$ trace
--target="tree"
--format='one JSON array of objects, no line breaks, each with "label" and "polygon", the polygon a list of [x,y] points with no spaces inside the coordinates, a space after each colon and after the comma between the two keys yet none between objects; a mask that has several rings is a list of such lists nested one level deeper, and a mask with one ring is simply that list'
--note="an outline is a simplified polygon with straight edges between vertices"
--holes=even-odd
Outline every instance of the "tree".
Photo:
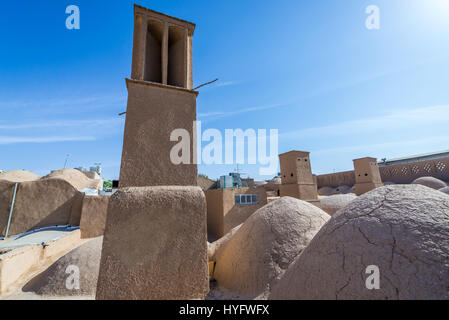
[{"label": "tree", "polygon": [[112,180],[107,180],[106,182],[106,179],[103,183],[103,189],[108,189],[112,188]]}]

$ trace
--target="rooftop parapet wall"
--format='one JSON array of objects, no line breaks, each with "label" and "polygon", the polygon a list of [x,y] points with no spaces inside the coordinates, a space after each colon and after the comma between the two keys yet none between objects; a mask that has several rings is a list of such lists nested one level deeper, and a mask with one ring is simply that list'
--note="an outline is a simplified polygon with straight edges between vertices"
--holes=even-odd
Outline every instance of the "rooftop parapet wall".
[{"label": "rooftop parapet wall", "polygon": [[353,171],[347,171],[343,172],[333,173],[329,174],[317,175],[317,182],[318,188],[325,187],[325,186],[332,187],[336,187],[340,186],[345,185],[351,186],[355,184],[355,172]]},{"label": "rooftop parapet wall", "polygon": [[[67,181],[57,178],[51,178],[42,180],[22,182],[18,185],[10,224],[9,235],[16,235],[42,227],[58,225],[79,225],[79,221],[83,194],[77,190]],[[7,228],[14,187],[14,183],[0,180],[0,236],[4,236]]]},{"label": "rooftop parapet wall", "polygon": [[390,181],[398,184],[400,183],[405,184],[413,182],[416,179],[420,177],[429,176],[445,181],[449,181],[449,157],[439,159],[426,161],[419,161],[411,163],[406,164],[402,164],[380,167],[381,176],[383,181]]},{"label": "rooftop parapet wall", "polygon": [[[405,164],[389,165],[379,167],[381,178],[383,182],[392,182],[398,184],[408,184],[420,177],[431,176],[444,181],[449,181],[449,157],[424,161],[417,161]],[[355,176],[354,171],[348,171],[344,172],[340,172],[331,174],[318,175],[317,178],[318,188],[325,187],[325,186],[334,187],[345,185],[351,186],[355,184]]]}]

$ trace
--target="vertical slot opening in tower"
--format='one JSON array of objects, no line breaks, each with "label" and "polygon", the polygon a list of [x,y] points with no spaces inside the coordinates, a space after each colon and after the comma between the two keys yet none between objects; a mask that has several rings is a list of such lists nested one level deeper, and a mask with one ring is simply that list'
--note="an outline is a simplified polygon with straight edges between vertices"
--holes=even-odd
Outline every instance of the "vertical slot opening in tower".
[{"label": "vertical slot opening in tower", "polygon": [[168,85],[180,87],[185,87],[186,59],[186,51],[185,30],[179,27],[174,26],[170,26],[169,29],[168,57]]},{"label": "vertical slot opening in tower", "polygon": [[144,80],[153,82],[162,83],[162,50],[163,28],[163,23],[155,20],[150,20],[148,24],[148,29],[146,43],[146,54],[145,65]]}]

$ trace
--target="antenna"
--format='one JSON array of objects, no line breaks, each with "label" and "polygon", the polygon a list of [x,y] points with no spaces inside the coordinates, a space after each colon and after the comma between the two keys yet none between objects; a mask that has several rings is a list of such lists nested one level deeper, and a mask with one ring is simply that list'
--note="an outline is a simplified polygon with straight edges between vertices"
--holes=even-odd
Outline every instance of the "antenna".
[{"label": "antenna", "polygon": [[66,168],[68,160],[71,155],[72,154],[67,153],[66,156],[65,162],[64,165],[64,170]]},{"label": "antenna", "polygon": [[237,172],[240,176],[243,175],[247,174],[248,173],[241,172],[241,170],[239,166],[239,164],[237,164],[237,166],[234,170],[236,174]]},{"label": "antenna", "polygon": [[238,165],[237,163],[237,168],[234,169],[236,173],[240,173],[239,163]]}]

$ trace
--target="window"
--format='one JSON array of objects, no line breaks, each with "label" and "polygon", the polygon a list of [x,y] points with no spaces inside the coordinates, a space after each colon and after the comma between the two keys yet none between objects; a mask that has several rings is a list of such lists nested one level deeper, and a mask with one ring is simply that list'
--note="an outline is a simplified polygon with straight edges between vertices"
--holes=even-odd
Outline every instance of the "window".
[{"label": "window", "polygon": [[236,194],[235,197],[235,204],[238,205],[251,205],[258,204],[258,195],[256,194]]},{"label": "window", "polygon": [[239,205],[240,203],[240,195],[235,195],[235,205]]}]

